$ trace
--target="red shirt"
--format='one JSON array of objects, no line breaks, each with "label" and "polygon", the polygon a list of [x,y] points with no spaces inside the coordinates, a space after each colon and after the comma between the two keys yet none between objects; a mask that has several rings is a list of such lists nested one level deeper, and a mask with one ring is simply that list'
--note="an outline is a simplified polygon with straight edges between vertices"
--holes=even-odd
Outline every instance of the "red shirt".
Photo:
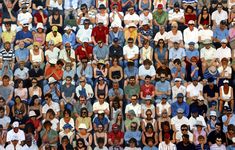
[{"label": "red shirt", "polygon": [[104,42],[102,43],[106,43],[106,35],[110,34],[109,33],[109,29],[107,27],[103,26],[99,27],[101,26],[97,26],[93,28],[92,33],[92,37],[93,35],[95,40],[97,43],[100,39],[101,40]]},{"label": "red shirt", "polygon": [[[42,16],[38,13],[37,12],[34,16],[35,18],[36,16],[37,22],[43,23]],[[47,18],[47,15],[43,14],[44,18]]]},{"label": "red shirt", "polygon": [[32,119],[30,119],[25,123],[27,124],[32,123],[33,124],[35,129],[37,129],[39,127],[40,123],[40,121],[36,119],[34,122]]},{"label": "red shirt", "polygon": [[75,49],[75,53],[79,58],[80,60],[84,58],[88,58],[90,57],[88,56],[93,54],[93,47],[88,44],[88,45],[85,46],[86,51],[83,51],[82,49],[82,45],[77,47],[76,51]]},{"label": "red shirt", "polygon": [[116,133],[115,134],[112,130],[109,134],[108,132],[108,139],[111,139],[113,143],[115,139],[119,139],[117,140],[119,141],[124,138],[124,133],[120,131],[119,131]]},{"label": "red shirt", "polygon": [[141,92],[143,92],[143,97],[146,97],[148,95],[152,96],[153,91],[155,91],[155,87],[151,84],[147,87],[145,84],[141,86]]},{"label": "red shirt", "polygon": [[[52,66],[48,67],[45,71],[45,76],[47,76],[53,72],[55,69],[55,72],[50,76],[54,77],[54,79],[58,81],[62,79],[63,75],[63,70],[59,69],[56,69],[56,67],[50,67]],[[56,74],[58,75],[56,76],[55,73]],[[59,77],[60,78],[56,77],[59,76]]]},{"label": "red shirt", "polygon": [[191,20],[196,21],[197,17],[195,14],[191,14],[189,15],[185,15],[185,24],[188,25],[188,22]]}]

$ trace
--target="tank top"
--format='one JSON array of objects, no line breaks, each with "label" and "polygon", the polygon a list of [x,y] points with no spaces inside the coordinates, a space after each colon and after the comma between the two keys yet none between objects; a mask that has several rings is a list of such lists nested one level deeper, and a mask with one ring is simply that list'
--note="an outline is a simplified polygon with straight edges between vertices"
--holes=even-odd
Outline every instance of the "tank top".
[{"label": "tank top", "polygon": [[105,84],[104,88],[103,89],[99,89],[98,84],[97,85],[97,94],[100,95],[100,94],[105,95],[105,90],[107,85]]},{"label": "tank top", "polygon": [[231,87],[229,87],[229,90],[227,94],[224,93],[224,86],[221,86],[222,90],[222,99],[227,100],[229,100],[231,97]]},{"label": "tank top", "polygon": [[152,136],[148,136],[147,137],[146,132],[144,132],[145,140],[146,143],[148,143],[148,138],[149,138],[153,139],[153,143],[155,143],[155,132],[153,132]]},{"label": "tank top", "polygon": [[33,48],[32,50],[31,48],[30,53],[32,56],[33,63],[34,62],[42,62],[42,57],[41,59],[42,51],[41,49],[39,49],[39,54],[37,55],[36,56],[33,52]]},{"label": "tank top", "polygon": [[202,14],[201,17],[200,24],[205,24],[209,25],[209,13],[206,18],[205,17],[204,19]]},{"label": "tank top", "polygon": [[52,15],[52,24],[59,24],[60,22],[60,15],[56,20]]}]

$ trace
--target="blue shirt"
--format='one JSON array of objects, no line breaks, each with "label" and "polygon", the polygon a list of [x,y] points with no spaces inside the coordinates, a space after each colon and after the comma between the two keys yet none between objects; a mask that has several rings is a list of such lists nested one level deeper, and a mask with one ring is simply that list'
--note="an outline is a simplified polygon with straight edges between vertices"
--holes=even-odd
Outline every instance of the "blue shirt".
[{"label": "blue shirt", "polygon": [[197,50],[192,50],[194,51],[188,50],[186,50],[186,56],[189,60],[194,56],[199,57],[199,51]]},{"label": "blue shirt", "polygon": [[132,76],[136,77],[134,76],[138,75],[138,68],[136,67],[131,68],[131,69],[127,67],[124,69],[124,73],[127,77],[128,78]]},{"label": "blue shirt", "polygon": [[108,124],[108,119],[105,117],[104,116],[102,120],[97,119],[99,118],[97,117],[95,117],[93,121],[94,124],[95,122],[96,126],[103,124],[101,125],[106,126],[104,125]]},{"label": "blue shirt", "polygon": [[131,138],[135,138],[139,144],[141,140],[141,135],[142,135],[140,131],[136,130],[138,131],[129,131],[125,132],[124,137],[125,142],[127,142],[128,143]]},{"label": "blue shirt", "polygon": [[72,31],[72,34],[71,32],[69,36],[67,33],[64,33],[62,37],[63,45],[65,45],[65,43],[69,42],[73,48],[74,48],[74,47],[76,43],[76,37],[74,33]]},{"label": "blue shirt", "polygon": [[156,81],[155,88],[159,89],[157,90],[161,92],[166,92],[171,90],[171,86],[169,81],[165,80],[164,82],[159,81],[157,83]]},{"label": "blue shirt", "polygon": [[24,61],[28,58],[26,57],[29,57],[29,50],[26,48],[20,49],[20,48],[16,50],[15,53],[15,58],[16,56],[19,60],[20,61]]},{"label": "blue shirt", "polygon": [[219,39],[221,41],[223,39],[227,39],[227,38],[229,35],[229,33],[227,29],[224,29],[223,31],[218,27],[214,30],[213,35],[213,37]]},{"label": "blue shirt", "polygon": [[143,150],[158,150],[158,148],[154,146],[153,147],[145,146],[144,146]]},{"label": "blue shirt", "polygon": [[[231,119],[230,118],[229,124],[231,124],[235,125],[235,116],[234,113]],[[227,118],[227,115],[223,115],[222,117],[222,121],[223,123],[226,122]],[[223,125],[223,132],[226,133],[227,131],[227,126]]]},{"label": "blue shirt", "polygon": [[[15,41],[24,39],[28,38],[33,39],[33,36],[31,31],[23,32],[25,31],[20,31],[16,33],[16,36]],[[25,47],[27,47],[33,43],[25,43]]]},{"label": "blue shirt", "polygon": [[119,31],[116,33],[115,34],[112,30],[109,34],[109,45],[111,45],[113,41],[114,38],[118,38],[119,42],[118,40],[120,46],[122,46],[123,47],[125,43],[125,41],[123,31]]},{"label": "blue shirt", "polygon": [[[59,97],[57,96],[55,88],[51,90],[53,91],[51,92],[52,96],[52,100],[59,100]],[[43,87],[43,91],[45,95],[46,94],[50,88],[49,84],[47,84]],[[58,84],[56,84],[58,90],[59,89],[60,91],[60,85]]]},{"label": "blue shirt", "polygon": [[183,101],[180,105],[177,101],[175,102],[171,105],[172,113],[172,117],[173,117],[177,115],[177,111],[180,107],[181,108],[184,110],[184,116],[187,117],[189,116],[189,105],[185,102]]},{"label": "blue shirt", "polygon": [[[181,78],[181,74],[185,74],[186,72],[184,67],[181,67],[181,71],[179,72],[177,77],[175,78],[179,77],[177,78]],[[171,70],[171,73],[174,74],[177,72],[177,68],[175,67],[174,66]]]}]

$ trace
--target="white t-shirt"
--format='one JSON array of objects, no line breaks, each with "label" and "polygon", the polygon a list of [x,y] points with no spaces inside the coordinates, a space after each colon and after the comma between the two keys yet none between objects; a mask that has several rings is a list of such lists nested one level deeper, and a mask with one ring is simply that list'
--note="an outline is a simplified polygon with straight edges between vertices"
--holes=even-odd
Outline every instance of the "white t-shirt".
[{"label": "white t-shirt", "polygon": [[197,43],[198,41],[198,30],[195,26],[194,29],[192,31],[188,28],[187,28],[183,31],[184,39],[185,44],[187,44],[191,42],[193,42]]},{"label": "white t-shirt", "polygon": [[[59,59],[62,59],[67,62],[71,62],[67,55],[67,53],[65,49],[64,49],[60,51]],[[71,49],[70,56],[71,58],[75,59],[75,51]]]},{"label": "white t-shirt", "polygon": [[204,58],[206,60],[211,60],[216,58],[216,49],[212,47],[211,47],[208,49],[206,49],[205,47],[201,49],[200,58]]},{"label": "white t-shirt", "polygon": [[206,123],[204,117],[200,115],[196,118],[192,117],[192,116],[189,118],[190,130],[196,130],[196,129],[195,125],[197,121],[201,121],[204,127],[206,127]]},{"label": "white t-shirt", "polygon": [[152,76],[156,75],[156,71],[153,65],[152,64],[148,70],[145,69],[144,65],[141,65],[139,68],[139,76],[144,76],[148,75]]},{"label": "white t-shirt", "polygon": [[141,22],[146,21],[150,22],[148,21],[153,20],[153,16],[152,13],[148,12],[150,13],[146,16],[142,13],[140,15],[140,21],[143,21]]},{"label": "white t-shirt", "polygon": [[33,18],[32,17],[31,13],[27,12],[26,13],[22,13],[18,14],[17,21],[18,21],[22,24],[29,23],[29,20]]},{"label": "white t-shirt", "polygon": [[[183,135],[181,131],[177,131],[176,134],[176,140],[182,141],[182,135]],[[187,134],[189,135],[189,141],[192,142],[193,142],[193,135],[189,130]]]},{"label": "white t-shirt", "polygon": [[201,83],[196,84],[198,85],[196,86],[194,86],[192,82],[191,84],[188,85],[186,91],[190,93],[190,97],[196,96],[200,96],[200,91],[202,94],[203,86]]},{"label": "white t-shirt", "polygon": [[12,141],[12,138],[16,136],[18,137],[19,143],[25,140],[25,135],[24,130],[23,132],[20,128],[16,134],[12,128],[11,130],[7,132],[7,135],[6,142],[8,142]]},{"label": "white t-shirt", "polygon": [[173,11],[173,9],[169,11],[169,16],[168,14],[169,18],[169,21],[176,19],[184,18],[184,10],[183,9],[179,9],[181,10],[177,13]]},{"label": "white t-shirt", "polygon": [[[122,27],[122,21],[117,13],[111,12],[109,16],[110,18],[112,18],[113,22],[117,23],[119,27]],[[124,15],[123,12],[119,12],[119,14],[123,17]],[[113,18],[112,18],[113,17]]]},{"label": "white t-shirt", "polygon": [[154,41],[158,41],[159,39],[163,39],[164,41],[167,40],[168,36],[168,34],[169,33],[165,32],[162,34],[159,32],[157,32],[154,38]]},{"label": "white t-shirt", "polygon": [[91,28],[85,29],[84,28],[82,25],[83,28],[79,29],[76,35],[76,39],[77,38],[82,42],[88,42],[92,40],[91,38],[92,30]]},{"label": "white t-shirt", "polygon": [[[162,111],[165,109],[168,111],[169,108],[171,108],[171,106],[167,101],[166,104],[163,105],[162,103],[158,103],[156,106],[158,109],[160,114],[162,114]],[[168,112],[168,113],[169,113],[170,112]]]},{"label": "white t-shirt", "polygon": [[131,48],[127,45],[126,44],[123,48],[123,55],[127,55],[128,60],[129,59],[133,58],[136,54],[139,54],[139,48],[135,45],[134,44],[132,48]]},{"label": "white t-shirt", "polygon": [[45,56],[48,56],[49,60],[53,59],[58,60],[60,49],[59,49],[56,47],[54,47],[52,52],[51,50],[46,50],[45,52]]},{"label": "white t-shirt", "polygon": [[129,110],[134,110],[134,111],[136,115],[136,116],[140,116],[141,112],[141,105],[137,103],[135,106],[131,103],[127,105],[125,109],[125,113],[128,113]]},{"label": "white t-shirt", "polygon": [[227,20],[228,19],[228,15],[226,11],[222,10],[221,11],[219,14],[218,10],[214,11],[212,14],[212,18],[211,16],[212,20],[215,20],[217,27],[219,25],[222,20]]},{"label": "white t-shirt", "polygon": [[105,26],[108,22],[106,22],[110,20],[108,20],[109,16],[108,13],[104,13],[106,14],[104,16],[99,13],[96,15],[97,20],[100,21],[101,20]]},{"label": "white t-shirt", "polygon": [[179,131],[181,130],[181,125],[185,124],[188,125],[189,125],[189,121],[187,117],[183,116],[180,120],[177,116],[178,115],[174,116],[171,120],[171,124],[174,125],[175,125],[176,130]]},{"label": "white t-shirt", "polygon": [[46,103],[42,108],[42,113],[44,114],[50,109],[54,109],[52,110],[56,113],[60,111],[60,108],[58,103],[51,101],[51,105],[50,106]]},{"label": "white t-shirt", "polygon": [[[177,100],[177,94],[179,93],[183,93],[184,97],[186,94],[186,87],[182,85],[179,87],[179,88],[175,86],[172,87],[172,102],[176,102]],[[184,99],[185,101],[185,96]]]},{"label": "white t-shirt", "polygon": [[167,39],[171,41],[176,41],[183,40],[182,32],[178,30],[176,34],[174,35],[172,31],[169,31],[167,35]]},{"label": "white t-shirt", "polygon": [[198,36],[200,37],[202,41],[206,40],[207,39],[211,40],[213,36],[213,31],[209,29],[206,30],[202,29],[200,30],[199,31]]},{"label": "white t-shirt", "polygon": [[124,21],[128,20],[129,21],[134,21],[132,22],[136,21],[139,21],[140,19],[139,15],[138,15],[135,13],[131,15],[129,13],[124,16]]},{"label": "white t-shirt", "polygon": [[109,110],[109,104],[106,102],[105,102],[102,104],[98,103],[100,102],[95,102],[93,105],[93,111],[97,111],[95,110],[101,111],[99,110],[103,111],[107,110],[105,109]]},{"label": "white t-shirt", "polygon": [[231,49],[229,47],[223,48],[221,47],[217,49],[216,52],[216,58],[218,58],[221,62],[222,58],[224,58],[224,57],[228,59],[231,58]]}]

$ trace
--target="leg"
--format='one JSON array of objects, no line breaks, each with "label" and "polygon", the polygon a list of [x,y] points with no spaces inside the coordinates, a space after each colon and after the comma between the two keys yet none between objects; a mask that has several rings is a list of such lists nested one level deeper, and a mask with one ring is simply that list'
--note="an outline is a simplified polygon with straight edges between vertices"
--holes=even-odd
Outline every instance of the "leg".
[{"label": "leg", "polygon": [[219,111],[221,114],[223,110],[223,106],[224,102],[225,101],[221,100],[219,102]]}]

